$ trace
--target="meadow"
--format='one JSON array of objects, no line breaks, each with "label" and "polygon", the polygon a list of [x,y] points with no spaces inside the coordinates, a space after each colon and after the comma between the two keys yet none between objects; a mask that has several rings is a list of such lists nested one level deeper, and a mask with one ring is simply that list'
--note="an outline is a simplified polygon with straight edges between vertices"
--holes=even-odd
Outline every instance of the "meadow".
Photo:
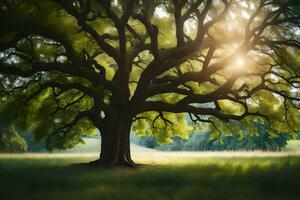
[{"label": "meadow", "polygon": [[136,169],[91,169],[74,167],[70,164],[86,162],[97,158],[97,154],[93,153],[17,154],[0,154],[0,199],[7,200],[13,199],[32,200],[48,199],[54,200],[67,199],[74,200],[99,199],[103,200],[120,199],[137,200],[141,199],[158,200],[178,200],[182,199],[191,200],[215,200],[219,199],[238,200],[272,200],[300,200],[300,155],[299,151],[278,153],[254,152],[204,152],[200,153],[190,152],[171,152],[141,151],[132,153],[134,160],[145,165]]}]

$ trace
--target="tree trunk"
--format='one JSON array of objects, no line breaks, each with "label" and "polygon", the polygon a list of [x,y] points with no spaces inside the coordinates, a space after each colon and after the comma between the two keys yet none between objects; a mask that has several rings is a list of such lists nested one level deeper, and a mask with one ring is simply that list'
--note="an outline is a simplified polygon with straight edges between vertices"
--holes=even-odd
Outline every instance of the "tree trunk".
[{"label": "tree trunk", "polygon": [[136,164],[131,160],[130,145],[130,133],[132,121],[128,118],[124,117],[121,118],[117,117],[107,117],[105,120],[104,127],[100,127],[101,133],[101,151],[99,160],[92,162],[106,167],[119,166],[125,166],[132,167]]}]

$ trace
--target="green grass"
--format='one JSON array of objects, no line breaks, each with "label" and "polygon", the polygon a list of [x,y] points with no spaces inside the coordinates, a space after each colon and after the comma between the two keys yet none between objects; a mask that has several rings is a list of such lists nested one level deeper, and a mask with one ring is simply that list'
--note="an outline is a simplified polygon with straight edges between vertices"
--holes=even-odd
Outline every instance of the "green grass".
[{"label": "green grass", "polygon": [[252,153],[175,153],[145,152],[133,154],[136,161],[153,165],[135,170],[127,169],[86,169],[70,167],[69,164],[89,161],[96,158],[97,154],[35,154],[5,155],[0,156],[0,199],[7,200],[13,199],[32,200],[48,199],[55,200],[66,199],[75,200],[98,199],[102,200],[117,199],[139,200],[156,199],[169,200],[173,199],[196,200],[228,200],[269,200],[300,200],[300,158],[299,154],[262,153],[258,152]]}]

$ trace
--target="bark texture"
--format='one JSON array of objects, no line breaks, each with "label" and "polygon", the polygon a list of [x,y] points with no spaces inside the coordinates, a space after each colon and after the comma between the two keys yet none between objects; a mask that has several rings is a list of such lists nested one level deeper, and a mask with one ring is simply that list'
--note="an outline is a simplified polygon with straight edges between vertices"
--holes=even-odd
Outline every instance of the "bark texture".
[{"label": "bark texture", "polygon": [[103,126],[99,128],[101,131],[101,148],[100,159],[94,162],[107,167],[116,166],[124,166],[133,167],[136,165],[131,158],[130,147],[130,132],[131,128],[132,120],[126,117],[110,116],[105,119],[105,122]]}]

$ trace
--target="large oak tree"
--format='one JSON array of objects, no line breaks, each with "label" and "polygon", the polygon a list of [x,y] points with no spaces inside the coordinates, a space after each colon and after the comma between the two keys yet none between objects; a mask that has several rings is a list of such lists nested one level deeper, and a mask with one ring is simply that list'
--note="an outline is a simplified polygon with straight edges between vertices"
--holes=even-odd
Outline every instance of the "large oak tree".
[{"label": "large oak tree", "polygon": [[[213,130],[212,137],[216,137],[230,129],[240,133],[241,124],[251,132],[255,133],[255,127],[251,125],[254,120],[268,125],[270,137],[276,137],[276,132],[284,132],[295,135],[299,128],[300,46],[300,9],[298,0],[121,0],[1,0],[0,5],[0,70],[2,105],[14,105],[11,111],[16,110],[14,126],[25,129],[33,129],[36,139],[44,139],[49,149],[58,148],[69,148],[82,141],[81,136],[94,134],[97,129],[101,134],[101,150],[100,159],[92,163],[98,165],[135,165],[131,158],[129,136],[132,128],[137,134],[157,135],[160,142],[167,142],[174,134],[185,138],[192,128],[208,126]],[[235,121],[242,121],[236,126]]]}]

